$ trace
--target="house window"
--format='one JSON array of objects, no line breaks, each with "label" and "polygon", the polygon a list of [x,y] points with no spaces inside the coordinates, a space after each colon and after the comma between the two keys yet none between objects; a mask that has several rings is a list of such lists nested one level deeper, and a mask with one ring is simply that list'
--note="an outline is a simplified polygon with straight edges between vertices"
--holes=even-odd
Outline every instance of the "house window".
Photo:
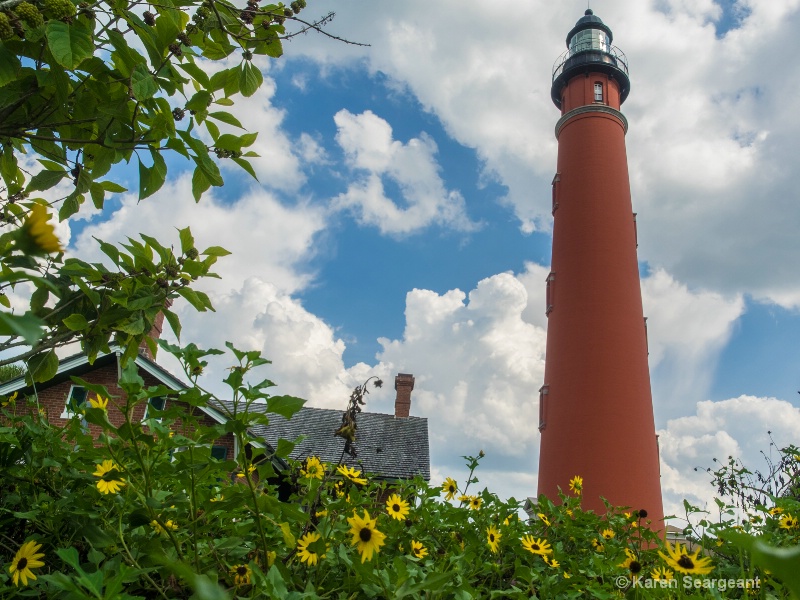
[{"label": "house window", "polygon": [[539,423],[538,428],[540,432],[545,428],[546,424],[546,406],[549,394],[549,385],[543,385],[539,390]]},{"label": "house window", "polygon": [[637,213],[633,213],[633,218],[634,232],[635,238],[636,248],[638,248],[638,236],[637,217]]},{"label": "house window", "polygon": [[545,314],[548,316],[554,307],[554,288],[555,274],[554,272],[550,272],[546,280],[546,310]]},{"label": "house window", "polygon": [[[145,412],[142,420],[146,420],[151,409],[159,411],[164,411],[166,404],[166,397],[154,397],[149,399]],[[161,422],[161,417],[156,417],[157,422]]]},{"label": "house window", "polygon": [[553,179],[552,184],[552,214],[554,215],[556,210],[559,206],[560,190],[560,173],[556,173]]},{"label": "house window", "polygon": [[227,447],[214,445],[211,449],[211,454],[212,458],[223,461],[227,460],[227,455],[228,451]]},{"label": "house window", "polygon": [[603,84],[600,82],[595,82],[594,87],[594,102],[603,102]]},{"label": "house window", "polygon": [[80,413],[81,410],[87,399],[87,391],[85,387],[73,385],[70,389],[65,404],[64,410],[61,415],[61,418],[70,418]]}]

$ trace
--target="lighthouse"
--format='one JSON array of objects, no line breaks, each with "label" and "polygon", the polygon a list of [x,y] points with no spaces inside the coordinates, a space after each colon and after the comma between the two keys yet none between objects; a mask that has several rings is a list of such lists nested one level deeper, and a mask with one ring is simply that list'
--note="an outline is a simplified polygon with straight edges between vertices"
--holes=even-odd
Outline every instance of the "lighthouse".
[{"label": "lighthouse", "polygon": [[606,513],[603,497],[615,506],[629,506],[634,510],[644,509],[656,529],[663,517],[657,436],[655,430],[649,374],[646,323],[643,313],[637,255],[636,217],[632,209],[625,141],[628,123],[620,108],[631,90],[627,59],[613,44],[612,30],[589,9],[566,36],[567,50],[555,63],[550,96],[562,114],[554,129],[558,144],[557,167],[552,186],[553,238],[551,271],[546,282],[547,343],[544,384],[540,390],[539,427],[541,434],[538,493],[557,500],[558,489],[568,493],[570,480],[577,475],[583,477],[583,509]]}]

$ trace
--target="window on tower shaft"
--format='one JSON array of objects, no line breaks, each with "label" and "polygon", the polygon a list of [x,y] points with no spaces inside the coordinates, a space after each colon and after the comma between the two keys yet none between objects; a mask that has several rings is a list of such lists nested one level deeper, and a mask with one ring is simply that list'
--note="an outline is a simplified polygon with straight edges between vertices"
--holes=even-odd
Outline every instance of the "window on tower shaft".
[{"label": "window on tower shaft", "polygon": [[596,82],[594,85],[594,102],[603,102],[603,84],[600,82]]},{"label": "window on tower shaft", "polygon": [[555,274],[554,272],[550,272],[546,280],[546,310],[545,314],[548,316],[553,309],[554,305],[554,290]]},{"label": "window on tower shaft", "polygon": [[549,385],[545,384],[540,388],[539,393],[539,423],[538,428],[540,432],[545,429],[546,423],[546,404],[548,399],[549,391]]},{"label": "window on tower shaft", "polygon": [[552,213],[554,216],[557,208],[558,208],[559,204],[560,173],[556,173],[553,179],[552,184]]}]

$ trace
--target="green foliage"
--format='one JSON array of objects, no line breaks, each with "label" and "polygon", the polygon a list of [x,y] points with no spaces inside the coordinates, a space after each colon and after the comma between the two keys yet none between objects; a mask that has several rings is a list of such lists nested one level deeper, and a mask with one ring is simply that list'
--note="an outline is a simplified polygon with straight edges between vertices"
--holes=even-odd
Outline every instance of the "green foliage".
[{"label": "green foliage", "polygon": [[0,383],[13,379],[25,373],[25,369],[19,364],[9,364],[0,366]]},{"label": "green foliage", "polygon": [[[255,369],[269,362],[257,353],[228,347],[233,359],[226,381],[231,402],[224,402],[197,384],[208,356],[223,353],[190,345],[180,348],[161,343],[179,358],[192,386],[178,391],[146,386],[131,361],[121,374],[120,385],[126,396],[111,397],[108,409],[92,407],[59,429],[22,401],[4,405],[0,444],[0,598],[22,593],[44,598],[458,598],[789,598],[797,550],[771,549],[798,545],[800,529],[784,518],[800,508],[793,499],[781,499],[778,507],[760,512],[760,523],[710,523],[699,510],[687,504],[687,543],[704,547],[711,562],[708,574],[696,567],[709,561],[674,545],[666,546],[643,512],[611,507],[604,517],[582,510],[580,492],[563,493],[556,503],[543,497],[528,506],[528,517],[517,500],[503,501],[486,489],[478,490],[476,473],[484,453],[465,458],[470,472],[464,484],[430,485],[422,480],[386,482],[309,457],[288,467],[280,458],[292,444],[282,440],[283,451],[253,443],[249,430],[253,425],[270,426],[266,407],[288,417],[302,405],[298,399],[269,396],[272,381],[254,379]],[[21,568],[17,556],[26,542],[39,543],[43,566],[33,567],[26,584],[11,579]],[[225,461],[213,457],[211,447],[226,434],[236,437],[239,454]],[[145,422],[135,419],[149,399],[169,394],[171,399],[163,411],[150,407]],[[226,414],[226,424],[210,424],[202,415],[208,407]],[[681,561],[682,573],[667,559],[673,554],[695,560],[695,567]],[[730,535],[737,528],[762,535],[762,542]],[[108,389],[76,379],[95,395],[108,396]],[[125,418],[114,426],[109,416],[116,409]],[[331,444],[345,443],[331,433]],[[364,397],[361,385],[353,394]]]},{"label": "green foliage", "polygon": [[[249,132],[229,111],[238,95],[252,96],[264,81],[253,57],[277,58],[282,54],[282,40],[311,29],[319,32],[332,15],[311,23],[297,16],[306,3],[289,8],[280,3],[260,5],[252,0],[242,9],[228,0],[166,0],[156,6],[140,0],[111,0],[93,3],[68,0],[0,0],[0,339],[1,365],[21,360],[32,363],[33,380],[42,381],[53,373],[53,350],[77,339],[92,360],[115,337],[129,359],[148,333],[158,312],[180,296],[199,311],[212,310],[208,297],[193,288],[198,279],[214,275],[209,269],[225,251],[217,246],[200,253],[181,230],[181,253],[173,252],[170,245],[144,236],[117,247],[97,241],[107,258],[105,265],[89,264],[76,257],[66,260],[50,219],[54,211],[62,221],[78,213],[89,198],[95,209],[102,209],[109,195],[128,191],[110,178],[112,167],[127,162],[138,166],[138,196],[143,200],[161,189],[168,177],[166,153],[184,157],[193,166],[192,191],[197,201],[207,189],[224,183],[217,161],[232,160],[256,177],[248,160],[258,132]],[[11,310],[10,292],[31,302],[26,309]],[[167,312],[168,323],[179,335],[179,322],[174,313]]]}]

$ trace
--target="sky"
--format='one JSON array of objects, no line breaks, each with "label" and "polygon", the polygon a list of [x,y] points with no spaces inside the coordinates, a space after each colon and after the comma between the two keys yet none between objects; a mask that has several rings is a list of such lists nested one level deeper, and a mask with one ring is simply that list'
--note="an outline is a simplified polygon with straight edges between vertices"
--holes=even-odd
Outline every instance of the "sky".
[{"label": "sky", "polygon": [[[429,419],[433,485],[449,476],[465,483],[464,455],[487,453],[476,476],[502,498],[535,496],[538,464],[538,390],[543,382],[546,334],[544,293],[551,246],[550,194],[558,150],[553,128],[560,115],[550,98],[552,64],[565,49],[565,36],[586,10],[586,0],[509,0],[497,5],[471,0],[376,2],[372,0],[309,0],[304,18],[336,12],[329,33],[367,46],[347,44],[311,34],[287,42],[282,59],[261,62],[265,86],[232,109],[250,131],[258,131],[257,183],[235,166],[223,165],[227,185],[192,201],[189,164],[173,156],[167,185],[153,197],[137,203],[135,170],[114,172],[131,190],[112,199],[104,213],[83,213],[57,229],[73,253],[100,260],[94,237],[117,242],[141,232],[177,242],[176,228],[191,226],[199,247],[222,245],[234,253],[218,263],[222,279],[203,284],[217,311],[201,315],[177,302],[184,327],[181,342],[221,348],[228,339],[242,349],[259,349],[274,362],[262,373],[277,383],[276,391],[305,397],[311,406],[345,409],[351,388],[376,374],[387,383],[368,395],[367,411],[393,413],[395,374],[414,373],[411,414]],[[790,58],[799,50],[800,0],[593,0],[590,8],[614,31],[614,43],[628,56],[632,89],[622,109],[630,124],[626,140],[638,238],[656,425],[660,440],[665,514],[683,514],[683,499],[714,511],[713,490],[704,469],[731,454],[758,468],[760,454],[800,439],[800,277],[800,201],[796,176],[800,169],[800,63]],[[220,392],[225,363],[211,363],[203,384]]]}]

